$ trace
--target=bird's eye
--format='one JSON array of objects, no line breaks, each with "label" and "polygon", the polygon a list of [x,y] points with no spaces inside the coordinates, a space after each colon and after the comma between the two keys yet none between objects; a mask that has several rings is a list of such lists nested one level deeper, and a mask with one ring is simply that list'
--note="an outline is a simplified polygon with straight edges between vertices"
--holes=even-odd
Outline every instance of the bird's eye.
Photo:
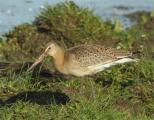
[{"label": "bird's eye", "polygon": [[52,47],[47,48],[50,50],[51,48]]}]

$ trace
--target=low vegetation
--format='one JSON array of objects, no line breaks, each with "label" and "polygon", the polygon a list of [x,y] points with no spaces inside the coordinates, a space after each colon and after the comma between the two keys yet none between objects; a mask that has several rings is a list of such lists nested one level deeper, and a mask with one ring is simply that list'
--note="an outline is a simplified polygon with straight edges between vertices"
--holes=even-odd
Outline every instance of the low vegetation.
[{"label": "low vegetation", "polygon": [[[82,119],[87,120],[91,119],[98,120],[126,120],[130,119],[137,120],[144,120],[154,119],[154,70],[154,17],[152,13],[144,14],[139,17],[138,23],[127,30],[123,29],[119,22],[112,24],[108,21],[104,21],[99,17],[94,15],[92,11],[86,8],[80,8],[73,2],[63,2],[65,3],[60,3],[54,6],[47,6],[36,18],[32,24],[24,24],[17,26],[11,31],[9,33],[5,34],[6,40],[4,41],[0,39],[0,88],[0,119],[5,120],[13,120],[11,119],[20,120],[24,119],[41,120],[47,120],[56,119],[60,120],[69,119],[78,120]],[[122,65],[118,65],[92,76],[80,78],[72,76],[67,76],[57,73],[52,64],[49,57],[44,61],[43,65],[38,66],[32,73],[25,73],[29,62],[33,62],[34,60],[44,49],[47,43],[51,41],[52,39],[66,49],[72,46],[80,44],[90,44],[92,43],[115,47],[119,49],[123,49],[132,50],[140,60],[136,63],[130,63]]]}]

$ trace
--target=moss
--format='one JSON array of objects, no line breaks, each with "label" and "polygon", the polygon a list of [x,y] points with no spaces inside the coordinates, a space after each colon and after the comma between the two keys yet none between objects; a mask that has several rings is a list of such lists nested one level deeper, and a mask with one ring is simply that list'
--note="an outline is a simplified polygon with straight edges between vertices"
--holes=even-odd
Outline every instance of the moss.
[{"label": "moss", "polygon": [[50,37],[38,31],[36,26],[29,24],[23,24],[14,28],[14,30],[6,34],[7,40],[5,45],[3,45],[3,47],[1,51],[3,54],[4,58],[8,61],[12,61],[21,62],[25,61],[29,61],[33,58],[37,57],[42,51],[45,47],[47,42],[48,43],[51,39],[52,40]]},{"label": "moss", "polygon": [[[151,13],[147,13],[143,14],[142,12],[142,15],[140,17],[140,21],[129,30],[128,33],[131,36],[133,43],[132,42],[133,49],[140,51],[144,56],[153,57],[154,51],[154,45],[153,47],[154,40],[153,36],[154,32],[154,17],[149,14]],[[140,13],[139,14],[140,16]]]},{"label": "moss", "polygon": [[98,42],[102,44],[106,44],[109,45],[109,44],[114,42],[114,43],[118,41],[118,39],[111,36],[111,32],[114,32],[114,25],[110,24],[112,23],[102,21],[102,19],[100,19],[100,17],[94,15],[93,12],[88,9],[84,8],[80,8],[72,2],[67,2],[65,3],[61,3],[55,6],[46,6],[46,9],[41,12],[36,19],[34,23],[41,31],[45,31],[46,33],[51,35],[55,41],[60,41],[64,42],[67,47],[71,47],[78,44],[92,43],[96,43]]}]

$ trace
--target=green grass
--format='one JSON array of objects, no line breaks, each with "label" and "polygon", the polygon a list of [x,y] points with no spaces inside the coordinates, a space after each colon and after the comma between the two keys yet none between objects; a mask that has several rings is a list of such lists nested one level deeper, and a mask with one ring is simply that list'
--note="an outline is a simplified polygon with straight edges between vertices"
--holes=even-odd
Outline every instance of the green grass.
[{"label": "green grass", "polygon": [[0,78],[1,101],[2,99],[4,103],[0,108],[0,115],[2,120],[11,119],[34,119],[71,119],[69,120],[76,119],[78,120],[83,119],[104,119],[108,120],[112,119],[117,120],[122,119],[120,120],[135,119],[133,120],[144,119],[153,119],[154,106],[153,99],[153,85],[152,83],[154,79],[154,65],[153,61],[149,60],[144,60],[138,63],[132,63],[120,66],[116,66],[104,72],[102,72],[93,77],[87,77],[83,78],[71,77],[66,80],[54,81],[50,80],[46,81],[42,81],[41,78],[32,78],[32,76],[23,74],[21,75],[11,74],[8,78]]},{"label": "green grass", "polygon": [[[153,22],[154,18],[149,15],[142,17],[142,21],[128,30],[123,30],[123,29],[118,21],[114,24],[102,21],[99,17],[95,16],[92,11],[84,8],[80,8],[72,2],[65,2],[54,6],[46,6],[46,9],[39,14],[33,23],[20,25],[13,30],[6,34],[7,40],[0,43],[0,53],[2,61],[15,63],[20,62],[29,61],[33,58],[37,57],[44,48],[44,47],[50,40],[54,40],[59,44],[66,48],[83,43],[93,43],[104,44],[108,46],[116,47],[124,49],[130,49],[138,53],[137,56],[140,60],[134,63],[129,63],[122,65],[118,65],[97,74],[93,76],[89,76],[81,78],[70,76],[56,75],[58,76],[48,76],[39,74],[45,69],[42,67],[42,71],[38,68],[31,73],[26,73],[24,66],[17,70],[16,67],[7,66],[3,68],[2,64],[0,64],[0,120],[20,120],[24,119],[31,120],[83,120],[154,120],[154,90],[153,92],[154,84],[154,66],[153,51],[154,53],[153,40],[154,31]],[[49,58],[45,61],[44,65],[50,66]]]}]

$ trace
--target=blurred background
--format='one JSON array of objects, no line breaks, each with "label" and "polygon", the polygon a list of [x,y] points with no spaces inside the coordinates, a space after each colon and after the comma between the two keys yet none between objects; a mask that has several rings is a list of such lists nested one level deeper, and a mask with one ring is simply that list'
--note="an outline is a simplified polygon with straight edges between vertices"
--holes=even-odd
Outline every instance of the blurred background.
[{"label": "blurred background", "polygon": [[[125,28],[127,28],[131,26],[131,25],[135,23],[135,21],[131,20],[130,19],[127,15],[137,12],[143,12],[150,11],[154,10],[154,0],[74,0],[74,2],[78,5],[82,7],[87,7],[95,11],[93,12],[98,15],[104,19],[105,20],[110,20],[114,22],[116,19],[121,20]],[[0,34],[5,33],[3,32],[8,32],[10,29],[19,24],[33,21],[35,17],[39,12],[42,8],[43,9],[46,4],[54,5],[57,3],[64,1],[65,0],[8,0],[0,0]]]}]

